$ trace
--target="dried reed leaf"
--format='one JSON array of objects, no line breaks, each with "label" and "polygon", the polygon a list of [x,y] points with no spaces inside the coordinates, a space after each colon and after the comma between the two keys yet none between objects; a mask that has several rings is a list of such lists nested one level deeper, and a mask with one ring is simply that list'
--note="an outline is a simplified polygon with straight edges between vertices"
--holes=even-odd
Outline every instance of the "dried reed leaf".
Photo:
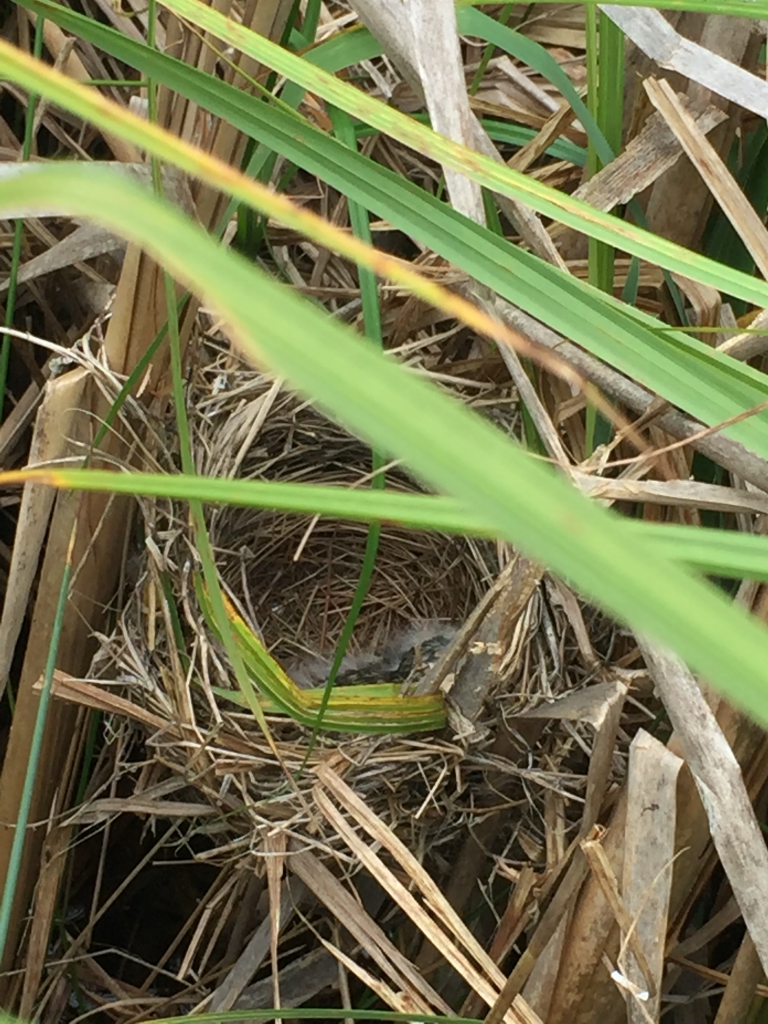
[{"label": "dried reed leaf", "polygon": [[281,918],[281,881],[283,874],[287,844],[287,834],[282,829],[275,834],[265,837],[264,848],[266,856],[266,869],[270,909],[270,952],[272,971],[274,1007],[282,1007],[282,1002],[279,984],[278,944],[281,929],[283,925]]},{"label": "dried reed leaf", "polygon": [[[166,720],[127,700],[112,693],[104,688],[74,677],[60,670],[55,670],[52,682],[52,692],[54,696],[68,702],[78,704],[95,709],[124,716],[158,730],[164,729],[169,724]],[[42,685],[42,677],[37,684],[38,690]]]},{"label": "dried reed leaf", "polygon": [[639,640],[643,655],[675,729],[676,737],[692,772],[708,817],[712,838],[741,909],[764,968],[768,965],[768,853],[737,761],[691,673],[676,657],[643,640]]},{"label": "dried reed leaf", "polygon": [[[649,997],[642,1007],[635,999],[629,999],[629,1019],[633,1024],[658,1019],[661,1011],[661,1000],[672,871],[675,851],[676,805],[677,775],[683,761],[643,730],[639,730],[631,745],[627,785],[628,803],[622,883],[622,896],[631,920],[630,928],[622,921],[623,947],[628,946],[627,967],[619,960],[624,975],[635,985],[648,991]],[[630,942],[630,935],[636,935],[636,942]]]},{"label": "dried reed leaf", "polygon": [[134,796],[125,798],[114,797],[92,800],[80,806],[69,818],[65,824],[90,824],[107,820],[124,813],[152,816],[165,819],[178,817],[189,818],[208,817],[217,813],[216,809],[207,804],[147,798]]},{"label": "dried reed leaf", "polygon": [[567,929],[567,918],[563,916],[545,948],[537,958],[524,987],[522,995],[526,1002],[544,1021],[548,1019],[554,987],[558,971]]},{"label": "dried reed leaf", "polygon": [[[712,327],[720,325],[722,314],[722,296],[718,290],[706,285],[702,285],[674,272],[672,279],[692,308],[691,323],[701,327]],[[706,343],[712,344],[716,339],[713,335],[703,332],[699,337]]]},{"label": "dried reed leaf", "polygon": [[582,350],[506,301],[497,298],[492,302],[496,315],[527,337],[546,347],[556,348],[560,356],[575,367],[584,376],[614,400],[626,406],[641,417],[652,417],[657,424],[674,437],[690,439],[691,447],[763,490],[768,491],[768,463],[748,451],[745,447],[718,434],[702,433],[703,425],[658,401],[658,397]]},{"label": "dried reed leaf", "polygon": [[[338,978],[339,970],[339,959],[322,947],[304,956],[294,958],[280,970],[280,986],[283,1008],[298,1006],[308,1002],[333,985]],[[235,1009],[267,1009],[273,1007],[272,986],[271,977],[247,987],[235,1005]]]},{"label": "dried reed leaf", "polygon": [[322,945],[334,955],[340,964],[353,974],[382,1001],[397,1012],[404,1013],[421,1012],[419,1002],[414,1002],[410,995],[401,991],[395,991],[368,971],[357,961],[349,957],[326,940],[321,938]]},{"label": "dried reed leaf", "polygon": [[[544,954],[550,942],[557,942],[556,936],[564,921],[570,916],[573,903],[588,873],[587,861],[582,857],[571,862],[564,876],[560,879],[550,902],[529,938],[528,944],[506,980],[493,1007],[487,1016],[485,1024],[500,1024],[506,1009],[516,1000],[532,973],[540,956]],[[553,1014],[558,1012],[563,1001],[553,997],[551,1004]],[[563,973],[561,968],[557,978]]]},{"label": "dried reed leaf", "polygon": [[[473,133],[472,115],[466,90],[464,70],[457,31],[455,10],[452,6],[436,3],[432,0],[408,0],[407,9],[411,27],[413,51],[429,114],[434,130],[464,145],[471,145]],[[481,189],[477,184],[452,169],[443,168],[451,204],[454,208],[477,223],[485,224],[485,217]]]},{"label": "dried reed leaf", "polygon": [[[697,248],[701,247],[702,235],[712,204],[712,196],[701,176],[692,173],[690,162],[686,157],[675,164],[653,187],[646,209],[647,224],[653,230],[688,247]],[[680,22],[687,32],[699,40],[697,45],[685,40],[684,46],[696,45],[703,60],[721,61],[743,74],[736,66],[742,64],[749,71],[756,70],[757,48],[751,41],[754,26],[746,19],[723,18],[716,15],[704,16]],[[688,80],[678,78],[674,88],[686,91],[694,110],[712,103],[728,112],[729,104],[718,92],[702,87],[691,74]],[[723,156],[728,153],[734,139],[736,119],[730,118],[710,132],[708,137],[712,146]],[[646,94],[637,97],[636,107],[649,106]],[[649,62],[642,70],[642,80],[655,70]],[[660,32],[666,31],[665,19],[661,17]]]},{"label": "dried reed leaf", "polygon": [[[574,195],[598,209],[607,211],[626,203],[660,178],[683,154],[683,149],[673,133],[659,114],[654,114],[647,120],[640,133],[628,142],[620,154],[575,191]],[[717,107],[711,106],[693,116],[698,131],[705,135],[726,119],[726,114]]]},{"label": "dried reed leaf", "polygon": [[[746,71],[703,46],[684,38],[667,22],[660,11],[641,7],[623,7],[601,3],[600,8],[642,51],[652,58],[662,67],[679,73],[719,95],[764,118],[768,117],[768,83]],[[753,24],[744,18],[747,35],[752,32]]]},{"label": "dried reed leaf", "polygon": [[[272,923],[269,917],[262,921],[230,969],[206,1002],[206,1007],[209,1012],[223,1012],[240,1006],[239,1000],[246,997],[248,1007],[257,1005],[246,993],[249,983],[261,965],[270,949],[272,942]],[[283,929],[292,919],[296,908],[301,902],[306,890],[299,880],[295,878],[290,887],[285,886],[281,895],[279,910],[279,921]],[[272,979],[267,979],[265,996],[267,1000],[264,1006],[277,1005],[298,1005],[292,1002],[277,1004],[272,1003],[274,994]],[[288,997],[281,979],[281,992],[284,999]]]},{"label": "dried reed leaf", "polygon": [[758,986],[765,975],[750,934],[748,931],[743,938],[732,967],[713,1024],[740,1024],[747,1019],[754,1003]]},{"label": "dried reed leaf", "polygon": [[[122,248],[123,244],[114,233],[99,226],[90,224],[78,227],[70,234],[38,256],[29,260],[20,267],[17,277],[18,283],[34,280],[54,271],[74,265],[91,258]],[[0,284],[0,294],[6,291],[10,284],[10,278]]]},{"label": "dried reed leaf", "polygon": [[[596,824],[607,795],[612,767],[627,689],[626,684],[620,680],[612,680],[607,685],[609,689],[597,717],[593,721],[596,730],[589,765],[583,815],[579,835],[586,836]],[[589,687],[584,692],[588,692],[593,688]]]},{"label": "dried reed leaf", "polygon": [[556,139],[560,137],[566,127],[573,119],[573,111],[568,101],[564,100],[555,109],[536,135],[520,149],[508,162],[509,166],[521,172],[526,170],[543,155]]},{"label": "dried reed leaf", "polygon": [[379,926],[325,866],[310,852],[293,852],[288,860],[289,867],[331,912],[353,936],[376,964],[397,985],[398,990],[408,992],[415,1006],[425,1007],[422,1012],[437,1012],[450,1014],[450,1008],[413,967],[408,960],[387,937]]},{"label": "dried reed leaf", "polygon": [[530,865],[524,865],[515,882],[506,908],[499,924],[492,944],[489,950],[489,955],[498,965],[505,959],[519,936],[533,916],[534,908],[530,903],[536,881],[536,875]]},{"label": "dried reed leaf", "polygon": [[638,940],[635,921],[619,890],[619,883],[600,843],[593,840],[584,840],[581,845],[582,850],[617,923],[625,936],[625,942],[634,955],[641,977],[641,983],[644,987],[653,984],[654,976],[643,947]]},{"label": "dried reed leaf", "polygon": [[[7,586],[0,624],[0,694],[4,692],[17,643],[38,570],[38,566],[54,503],[55,495],[35,485],[24,486],[17,524],[16,539],[12,553]],[[72,411],[80,404],[88,376],[85,371],[79,370],[51,382],[47,385],[35,422],[29,457],[29,462],[42,462],[58,459],[71,450],[67,438],[72,428]]]},{"label": "dried reed leaf", "polygon": [[[409,907],[409,915],[434,945],[446,954],[446,942],[456,960],[454,967],[470,973],[464,976],[491,1006],[495,998],[494,994],[489,1000],[483,992],[490,994],[490,989],[483,976],[487,976],[491,983],[500,987],[503,982],[503,975],[445,898],[440,889],[411,852],[330,767],[322,763],[314,770],[320,781],[376,842],[381,844],[400,865],[425,899],[425,907],[437,920],[432,920],[422,909],[413,897],[384,866],[376,855],[369,855],[368,850],[358,839],[327,798],[322,789],[315,787],[315,799],[319,802],[324,814],[332,816],[335,828],[343,830],[347,844],[354,843],[358,855],[365,858],[372,873],[380,872],[377,880],[395,896],[401,906]],[[478,973],[471,963],[450,940],[451,935],[455,936],[483,973]]]},{"label": "dried reed leaf", "polygon": [[768,311],[762,309],[750,320],[748,332],[732,335],[718,345],[718,350],[730,355],[734,358],[742,360],[750,359],[763,353],[768,345],[768,334],[760,333],[768,320]]},{"label": "dried reed leaf", "polygon": [[43,866],[35,891],[35,911],[27,947],[27,954],[19,1012],[23,1019],[31,1019],[34,1006],[48,953],[52,924],[57,909],[60,883],[67,864],[67,856],[72,835],[72,825],[57,824],[52,828],[45,841],[42,858]]},{"label": "dried reed leaf", "polygon": [[732,512],[748,511],[762,513],[768,512],[768,500],[759,493],[717,485],[703,484],[693,480],[641,481],[590,477],[575,471],[576,481],[582,489],[593,498],[600,500],[639,502]]},{"label": "dried reed leaf", "polygon": [[[327,787],[372,837],[393,855],[425,898],[425,908],[386,866],[377,854],[361,840],[332,803],[321,786],[316,786],[313,792],[317,805],[357,858],[406,913],[412,922],[434,946],[439,949],[447,961],[488,1005],[492,1006],[497,996],[494,986],[501,987],[503,976],[449,904],[433,881],[416,859],[400,841],[365,805],[332,769],[322,764],[315,770],[323,785]],[[504,1019],[510,1024],[518,1024],[517,1006],[513,1005]],[[463,949],[452,940],[451,934],[455,935]],[[480,965],[480,971],[471,961]]]},{"label": "dried reed leaf", "polygon": [[[361,20],[383,44],[387,53],[420,98],[423,93],[418,58],[415,52],[415,43],[411,33],[402,31],[403,9],[398,0],[354,0],[351,4]],[[535,213],[517,202],[497,195],[496,200],[504,213],[517,228],[525,241],[538,255],[557,266],[565,269],[564,261]],[[470,112],[474,148],[485,155],[502,162],[501,156],[474,113]],[[433,10],[439,10],[441,5],[433,5]],[[436,99],[439,106],[439,95]]]},{"label": "dried reed leaf", "polygon": [[644,84],[651,101],[664,118],[711,192],[750,252],[764,277],[768,277],[768,233],[762,221],[735,181],[724,162],[699,129],[690,114],[680,102],[667,82],[650,78]]},{"label": "dried reed leaf", "polygon": [[713,913],[705,922],[690,935],[667,950],[670,959],[682,957],[690,959],[692,954],[704,948],[707,944],[716,940],[729,927],[739,920],[742,915],[735,897],[731,896],[721,908]]},{"label": "dried reed leaf", "polygon": [[[59,648],[59,667],[74,673],[85,671],[92,655],[92,631],[110,599],[120,566],[114,552],[122,547],[115,539],[124,532],[128,508],[127,503],[108,497],[75,494],[57,497],[38,578],[38,591],[31,623],[31,642],[27,645],[7,753],[0,778],[0,815],[6,824],[16,820],[38,705],[36,685],[44,670],[54,613],[75,522],[80,524],[72,554],[74,570],[71,598],[64,617]],[[69,791],[73,780],[66,773],[69,745],[75,722],[75,711],[60,703],[50,708],[44,740],[46,773],[39,773],[31,810],[32,820],[42,820],[49,814],[54,793]],[[76,450],[90,442],[93,414],[100,420],[106,413],[106,406],[90,381],[77,370],[60,385],[62,391],[69,383],[72,414],[65,434]],[[38,870],[38,861],[43,837],[39,830],[32,830],[23,859],[6,949],[7,959],[15,953],[21,916],[26,912]],[[0,883],[7,875],[14,829],[10,823],[0,829]],[[119,451],[119,445],[110,437],[105,445],[107,451]]]}]

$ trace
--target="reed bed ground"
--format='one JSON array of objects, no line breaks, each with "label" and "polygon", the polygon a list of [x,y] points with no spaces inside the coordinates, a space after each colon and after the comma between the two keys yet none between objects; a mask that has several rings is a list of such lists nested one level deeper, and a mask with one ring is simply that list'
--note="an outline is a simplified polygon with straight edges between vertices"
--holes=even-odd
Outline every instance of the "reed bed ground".
[{"label": "reed bed ground", "polygon": [[436,0],[121,0],[17,0],[0,8],[0,284],[5,326],[0,349],[1,575],[5,599],[0,620],[0,1006],[18,1018],[43,1022],[273,1019],[475,1021],[512,1024],[750,1022],[768,1020],[768,853],[764,838],[768,776],[768,540],[768,303],[766,2],[762,0],[485,4]]}]

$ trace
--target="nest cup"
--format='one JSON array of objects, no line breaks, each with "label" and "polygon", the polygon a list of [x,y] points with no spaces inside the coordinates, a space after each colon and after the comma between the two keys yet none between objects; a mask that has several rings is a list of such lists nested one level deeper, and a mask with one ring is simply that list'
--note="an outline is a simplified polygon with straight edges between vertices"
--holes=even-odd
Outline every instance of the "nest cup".
[{"label": "nest cup", "polygon": [[[273,655],[299,681],[321,682],[322,668],[333,656],[350,609],[364,562],[368,531],[367,524],[229,506],[212,511],[210,529],[220,573]],[[219,381],[216,399],[194,403],[205,414],[196,417],[199,450],[205,453],[200,472],[235,473],[240,478],[357,487],[371,487],[371,451],[311,405],[280,389],[272,380],[238,366],[231,371],[231,391],[219,363],[201,376]],[[464,621],[498,570],[493,544],[384,525],[381,530],[372,578],[348,650],[348,667],[363,666],[368,659],[392,660],[397,647],[427,635],[444,633]],[[402,467],[392,466],[386,470],[387,489],[418,493],[420,486]],[[201,381],[209,397],[215,389]]]}]

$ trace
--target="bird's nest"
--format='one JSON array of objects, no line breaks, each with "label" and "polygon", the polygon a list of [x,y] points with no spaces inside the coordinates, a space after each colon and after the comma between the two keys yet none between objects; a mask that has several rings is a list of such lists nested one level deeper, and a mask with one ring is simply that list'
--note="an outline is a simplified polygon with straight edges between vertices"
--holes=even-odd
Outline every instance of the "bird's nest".
[{"label": "bird's nest", "polygon": [[[500,808],[530,803],[532,792],[558,791],[564,804],[573,798],[576,821],[585,779],[571,768],[582,756],[576,739],[548,743],[547,771],[531,767],[525,740],[502,725],[503,716],[595,678],[596,661],[584,657],[584,639],[567,603],[546,599],[540,573],[526,591],[502,650],[463,628],[482,605],[509,552],[490,542],[383,527],[371,583],[341,675],[395,679],[424,659],[431,665],[449,640],[454,655],[437,682],[455,678],[468,657],[493,657],[495,694],[471,726],[455,714],[443,732],[403,736],[320,733],[310,751],[310,730],[283,716],[269,716],[270,743],[249,712],[221,698],[221,690],[237,688],[223,649],[200,610],[191,581],[198,562],[188,508],[179,502],[142,502],[143,543],[137,577],[113,634],[103,639],[92,669],[113,729],[125,728],[128,717],[144,725],[142,771],[124,761],[122,770],[134,773],[133,799],[162,792],[189,807],[190,831],[207,836],[197,855],[219,862],[262,853],[271,836],[280,832],[295,844],[346,859],[337,833],[330,829],[312,803],[313,767],[329,762],[384,823],[402,834],[411,849],[426,849],[446,863],[465,829]],[[233,506],[208,508],[207,521],[223,586],[255,634],[302,685],[322,681],[352,602],[364,559],[368,530],[364,525]],[[215,348],[190,383],[189,406],[197,469],[202,474],[274,481],[370,486],[372,454],[366,446],[269,377],[243,366],[231,353]],[[541,806],[533,812],[527,841],[518,820],[514,828],[520,858],[544,847]],[[387,487],[415,492],[420,486],[401,466],[386,468]],[[490,384],[483,400],[495,394],[512,430],[509,397]],[[71,699],[92,700],[91,690],[70,695]],[[440,640],[432,651],[424,637]]]}]

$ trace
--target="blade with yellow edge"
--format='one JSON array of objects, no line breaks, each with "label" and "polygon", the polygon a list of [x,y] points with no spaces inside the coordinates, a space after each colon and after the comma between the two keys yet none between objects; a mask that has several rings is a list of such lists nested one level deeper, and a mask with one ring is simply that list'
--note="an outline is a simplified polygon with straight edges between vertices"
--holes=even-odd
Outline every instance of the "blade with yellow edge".
[{"label": "blade with yellow edge", "polygon": [[[325,730],[380,734],[398,734],[438,730],[446,725],[446,712],[442,695],[402,696],[399,684],[382,683],[344,687],[333,691],[320,726]],[[265,712],[284,714],[303,725],[314,728],[318,723],[318,712],[322,698],[322,689],[302,690],[264,647],[224,594],[226,610],[236,642],[247,671],[259,691]],[[201,577],[195,573],[195,589],[202,613],[211,632],[221,639],[215,625],[207,589]],[[216,694],[242,706],[247,706],[241,691],[214,688]]]}]

